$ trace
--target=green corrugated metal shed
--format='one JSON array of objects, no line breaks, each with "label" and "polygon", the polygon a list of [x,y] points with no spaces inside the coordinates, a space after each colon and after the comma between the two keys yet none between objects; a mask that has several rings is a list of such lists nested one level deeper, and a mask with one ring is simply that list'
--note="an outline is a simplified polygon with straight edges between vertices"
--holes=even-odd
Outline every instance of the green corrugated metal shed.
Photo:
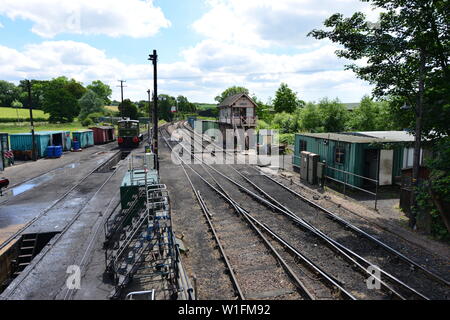
[{"label": "green corrugated metal shed", "polygon": [[[320,155],[320,161],[325,161],[330,168],[327,169],[327,175],[337,180],[344,181],[344,173],[330,169],[333,168],[362,176],[367,177],[365,170],[365,158],[366,150],[382,150],[375,144],[384,143],[389,143],[393,145],[393,166],[392,173],[393,177],[400,176],[403,159],[403,146],[398,142],[403,142],[398,139],[385,139],[378,137],[373,137],[366,135],[343,134],[331,133],[304,133],[295,135],[295,141],[293,163],[294,166],[300,167],[301,141],[306,144],[306,151]],[[348,175],[347,180],[348,184],[355,186],[360,187],[364,184],[364,179],[354,176]],[[335,149],[338,144],[340,148],[344,149],[345,156],[342,164],[335,162]]]},{"label": "green corrugated metal shed", "polygon": [[55,134],[61,134],[63,137],[64,141],[62,146],[64,151],[69,151],[71,150],[72,140],[70,135],[70,131],[41,131],[41,133],[48,133],[52,135]]},{"label": "green corrugated metal shed", "polygon": [[83,148],[89,147],[94,145],[94,135],[92,130],[82,130],[78,131],[72,132],[73,140],[76,140],[80,142],[80,147]]},{"label": "green corrugated metal shed", "polygon": [[[32,150],[32,137],[31,133],[21,133],[17,134],[9,134],[11,150],[16,151],[28,151]],[[35,132],[35,141],[37,149],[37,153],[38,157],[42,158],[46,156],[46,148],[50,145],[51,141],[51,134],[47,132]]]}]

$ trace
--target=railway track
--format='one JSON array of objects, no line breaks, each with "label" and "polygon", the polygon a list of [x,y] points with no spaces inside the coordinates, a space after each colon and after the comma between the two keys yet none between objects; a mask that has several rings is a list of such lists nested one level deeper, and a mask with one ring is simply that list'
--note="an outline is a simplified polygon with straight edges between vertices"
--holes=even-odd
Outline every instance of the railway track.
[{"label": "railway track", "polygon": [[[199,173],[199,168],[195,169],[191,166],[182,165],[187,177],[191,181],[190,175],[186,171],[185,166],[199,179],[210,188],[215,191],[216,195],[220,195],[229,205],[228,210],[233,209],[235,214],[239,214],[241,219],[236,221],[231,229],[233,232],[242,227],[242,222],[247,223],[247,229],[252,229],[272,254],[297,288],[303,294],[297,298],[312,299],[357,299],[346,290],[336,278],[330,275],[292,246],[284,239],[255,218],[228,194],[221,184],[208,172]],[[269,266],[273,265],[266,262],[258,264],[252,259],[248,259],[245,263],[249,264],[247,269],[254,272],[250,282],[244,278],[244,283],[255,285],[259,283],[280,286],[286,291],[286,280],[280,279],[269,279],[255,275],[255,270],[275,275],[279,267],[271,271]],[[253,249],[247,254],[253,255],[261,250],[253,250],[258,240],[247,241],[251,237],[247,233],[243,239],[239,238],[236,243],[228,243],[227,247],[238,251],[238,258],[234,261],[237,265],[242,264],[243,254],[242,249],[247,248]],[[238,277],[233,272],[234,268],[230,264],[221,244],[220,236],[214,227],[212,227],[217,242],[231,275],[236,291],[241,298],[246,295],[240,294]],[[280,294],[280,289],[264,290],[260,289],[258,294],[254,294],[251,298],[273,298],[274,293]],[[222,212],[227,211],[223,206],[219,206],[214,212]],[[227,219],[220,215],[219,225]],[[211,205],[217,207],[218,201],[212,201]],[[196,195],[200,192],[191,184]],[[166,143],[170,148],[170,143],[165,138]],[[205,214],[209,214],[209,210],[204,210]],[[272,238],[267,238],[263,233],[267,234]],[[289,253],[283,252],[283,246]],[[213,214],[214,219],[218,214]],[[199,201],[203,209],[204,205]],[[236,237],[234,232],[232,238]],[[212,217],[208,217],[209,222]],[[318,277],[322,281],[317,281]],[[208,190],[204,190],[209,194]],[[222,228],[223,224],[218,228]]]},{"label": "railway track", "polygon": [[[117,156],[121,152],[117,152],[114,156],[99,164],[95,169],[91,171],[48,207],[28,222],[11,236],[6,241],[0,245],[0,249],[7,246],[12,241],[18,238],[25,233],[28,228],[45,215],[60,204],[66,199],[70,199],[72,195],[79,193],[85,193],[89,191],[90,196],[78,209],[74,215],[62,229],[52,240],[49,245],[45,246],[42,250],[10,285],[6,289],[4,293],[6,298],[12,295],[22,282],[26,279],[27,275],[31,273],[35,267],[45,256],[60,240],[63,236],[82,214],[84,209],[90,204],[90,200],[94,198],[107,184],[115,175],[120,167],[121,166],[116,167],[114,171],[107,175],[104,180],[97,179],[97,184],[93,186],[92,185],[87,188],[84,184],[90,178],[100,169],[110,162],[113,157]],[[88,250],[90,250],[91,244],[89,244]],[[103,176],[106,173],[102,173]]]},{"label": "railway track", "polygon": [[[236,298],[241,300],[248,299],[294,299],[313,298],[294,274],[274,248],[269,243],[262,234],[258,233],[252,222],[244,218],[218,194],[212,194],[207,190],[208,186],[202,178],[183,164],[182,167],[203,212],[226,267],[236,294]],[[167,146],[171,148],[169,141],[164,137]],[[251,273],[257,273],[259,277],[251,277]],[[202,198],[203,193],[208,195],[208,199]]]},{"label": "railway track", "polygon": [[256,188],[260,188],[274,197],[277,201],[282,202],[292,212],[297,216],[304,219],[310,223],[319,226],[323,232],[341,243],[352,251],[360,262],[366,264],[370,263],[379,267],[381,272],[381,276],[394,287],[398,287],[400,291],[407,287],[404,295],[412,298],[420,294],[424,298],[436,299],[449,298],[449,283],[434,272],[417,263],[373,236],[341,218],[332,212],[316,204],[299,193],[293,190],[255,168],[249,166],[245,168],[241,167],[236,173],[244,175],[248,180],[251,176],[251,182]]},{"label": "railway track", "polygon": [[[359,270],[361,274],[367,273],[366,267],[379,264],[382,268],[379,270],[381,274],[379,279],[382,287],[389,298],[414,299],[443,298],[448,292],[448,282],[393,249],[372,236],[365,233],[354,226],[325,209],[319,207],[301,195],[267,176],[256,175],[246,176],[241,172],[230,166],[220,166],[220,169],[227,168],[226,172],[221,172],[211,167],[212,171],[220,179],[224,180],[222,184],[228,184],[230,193],[235,192],[238,187],[239,191],[233,195],[238,198],[245,192],[249,198],[244,203],[248,205],[256,200],[288,219],[297,224],[296,230],[291,230],[288,235],[298,233],[298,227],[313,233],[333,251],[338,253]],[[426,279],[420,277],[411,282],[411,276],[415,276],[418,271],[422,272],[426,277],[438,282],[442,285],[440,290],[435,291],[435,285],[429,286],[426,295],[413,288],[411,284],[422,291],[425,287],[418,285]],[[283,199],[271,197],[280,194],[287,193],[294,198],[288,199],[288,203],[284,202],[287,195],[283,195]],[[313,222],[321,226],[320,230],[311,224],[311,220],[306,220],[309,216],[319,219]],[[287,225],[287,221],[273,221],[274,225]],[[362,297],[368,293],[364,290],[355,292]],[[303,239],[303,243],[314,242],[318,239]],[[370,249],[361,254],[357,247]],[[339,242],[329,236],[329,232],[340,241]],[[267,192],[261,188],[271,186]],[[263,208],[259,207],[257,212],[264,212]],[[388,267],[398,261],[398,266]],[[266,219],[274,218],[267,214]],[[347,285],[353,279],[347,279]],[[388,258],[384,259],[387,251]],[[418,270],[413,270],[410,266],[414,267]],[[253,168],[248,165],[244,168]],[[303,203],[299,209],[299,203]],[[295,212],[290,208],[296,208]],[[229,176],[235,178],[230,180]],[[283,200],[283,205],[279,202]],[[255,208],[247,207],[254,210]],[[259,171],[255,168],[251,169]]]}]

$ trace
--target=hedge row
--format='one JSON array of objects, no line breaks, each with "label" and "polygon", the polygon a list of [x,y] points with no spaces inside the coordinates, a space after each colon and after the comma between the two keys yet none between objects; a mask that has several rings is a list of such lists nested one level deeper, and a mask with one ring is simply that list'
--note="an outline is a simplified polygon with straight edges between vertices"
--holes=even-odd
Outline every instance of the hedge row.
[{"label": "hedge row", "polygon": [[[0,123],[17,123],[17,119],[11,118],[0,118]],[[37,117],[33,117],[33,121],[36,122],[48,122],[48,118]],[[19,122],[30,122],[30,118],[21,118],[20,117]]]}]

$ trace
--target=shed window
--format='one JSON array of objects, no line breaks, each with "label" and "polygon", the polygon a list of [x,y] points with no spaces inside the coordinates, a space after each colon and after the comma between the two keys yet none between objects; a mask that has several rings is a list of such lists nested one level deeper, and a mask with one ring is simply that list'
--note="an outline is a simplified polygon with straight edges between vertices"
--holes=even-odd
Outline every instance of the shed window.
[{"label": "shed window", "polygon": [[339,145],[339,143],[335,149],[335,163],[342,164],[344,164],[345,158],[345,148],[343,145]]},{"label": "shed window", "polygon": [[299,140],[299,144],[300,150],[299,150],[300,152],[308,150],[307,149],[307,142],[303,140]]}]

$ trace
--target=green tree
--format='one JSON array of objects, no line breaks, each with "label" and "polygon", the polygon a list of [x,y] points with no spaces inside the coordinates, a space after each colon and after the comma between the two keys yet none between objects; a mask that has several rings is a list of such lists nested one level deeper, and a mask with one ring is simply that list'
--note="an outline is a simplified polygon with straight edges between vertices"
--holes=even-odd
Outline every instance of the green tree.
[{"label": "green tree", "polygon": [[96,93],[99,98],[102,99],[104,105],[109,105],[112,103],[111,102],[110,98],[112,94],[112,90],[109,85],[105,84],[101,81],[100,80],[96,80],[91,83],[91,84],[87,86],[87,89],[91,90]]},{"label": "green tree", "polygon": [[54,123],[59,122],[63,123],[68,122],[73,122],[73,119],[79,114],[80,110],[77,98],[70,89],[71,88],[70,83],[66,78],[61,77],[52,80],[47,83],[44,93],[43,102],[43,110],[51,115],[49,117],[49,122]]},{"label": "green tree", "polygon": [[119,111],[122,116],[122,117],[129,118],[132,120],[137,120],[139,116],[137,106],[129,99],[125,99],[119,106]]},{"label": "green tree", "polygon": [[360,103],[360,105],[353,111],[352,115],[349,119],[349,126],[352,130],[361,131],[373,131],[378,130],[378,126],[377,122],[379,117],[379,111],[378,106],[369,96],[364,96]]},{"label": "green tree", "polygon": [[6,81],[0,80],[0,107],[11,107],[12,103],[20,97],[20,91],[18,87],[13,83],[11,83]]},{"label": "green tree", "polygon": [[320,100],[318,106],[318,111],[322,120],[322,127],[325,132],[342,132],[346,130],[346,124],[348,117],[348,112],[344,105],[340,103],[338,99],[332,100],[327,99],[329,98],[325,98]]},{"label": "green tree", "polygon": [[299,128],[297,119],[294,115],[284,112],[275,114],[272,124],[272,125],[274,129],[278,129],[281,134],[293,133],[297,132]]},{"label": "green tree", "polygon": [[149,102],[145,100],[140,100],[137,104],[139,116],[148,118],[149,116],[149,111],[151,114],[151,109],[149,109]]},{"label": "green tree", "polygon": [[[439,140],[434,147],[434,153],[436,156],[428,160],[427,163],[431,170],[431,175],[429,192],[433,203],[440,213],[441,219],[447,230],[447,238],[450,238],[450,211],[447,209],[450,208],[450,137],[444,137],[443,139]],[[439,226],[439,222],[435,224]]]},{"label": "green tree", "polygon": [[256,104],[257,105],[256,110],[256,114],[258,118],[258,120],[262,120],[270,123],[273,120],[274,114],[272,106],[269,104],[264,103],[260,100],[254,95],[252,99]]},{"label": "green tree", "polygon": [[78,100],[79,99],[85,94],[87,90],[81,83],[76,81],[75,79],[71,79],[69,80],[65,77],[61,77],[57,79],[59,79],[64,82],[65,82],[65,86],[68,91]]},{"label": "green tree", "polygon": [[[450,119],[450,68],[449,64],[450,46],[450,11],[448,0],[366,0],[375,7],[383,9],[376,24],[365,20],[365,15],[359,12],[355,13],[349,18],[344,18],[342,14],[334,14],[324,22],[325,26],[331,30],[314,30],[309,34],[318,39],[328,39],[341,45],[343,49],[336,52],[338,56],[355,61],[364,59],[368,62],[364,64],[354,64],[347,66],[362,79],[371,82],[375,87],[373,92],[376,97],[392,97],[399,117],[408,119],[409,127],[416,135],[413,170],[414,188],[418,185],[421,139],[422,135],[432,139],[440,139],[450,134],[450,127],[446,119]],[[414,214],[410,222],[412,227],[415,223]],[[413,194],[412,204],[417,203]]]},{"label": "green tree", "polygon": [[361,101],[359,106],[352,112],[348,120],[348,128],[355,131],[372,131],[395,130],[401,130],[402,126],[399,121],[397,121],[393,115],[389,101],[374,101],[368,96],[364,96]]},{"label": "green tree", "polygon": [[311,103],[307,103],[305,107],[303,108],[301,113],[300,116],[300,127],[303,131],[310,132],[322,132],[324,131],[322,121],[322,119],[317,106],[315,104]]},{"label": "green tree", "polygon": [[277,91],[276,90],[275,98],[273,102],[274,109],[277,113],[281,112],[285,112],[292,113],[298,108],[304,105],[304,102],[298,99],[297,94],[289,88],[287,84],[281,82],[281,84]]},{"label": "green tree", "polygon": [[216,100],[219,104],[223,102],[227,97],[235,95],[240,93],[244,93],[248,95],[249,95],[249,90],[246,88],[244,87],[234,86],[227,89],[218,96],[215,97],[215,102]]},{"label": "green tree", "polygon": [[99,97],[97,95],[94,91],[90,90],[86,90],[88,91],[79,99],[80,110],[80,114],[79,116],[80,120],[84,120],[89,114],[93,113],[102,112],[104,111],[103,104],[103,100]]},{"label": "green tree", "polygon": [[[43,106],[44,97],[44,93],[47,85],[49,81],[41,80],[31,80],[31,102],[33,109],[42,110]],[[26,80],[22,80],[19,84],[20,94],[19,100],[23,105],[28,107],[28,85]]]},{"label": "green tree", "polygon": [[172,106],[176,106],[177,101],[174,97],[164,94],[160,94],[158,100],[158,111],[159,119],[162,119],[166,121],[171,122],[174,116],[172,112],[171,113],[171,108]]}]

